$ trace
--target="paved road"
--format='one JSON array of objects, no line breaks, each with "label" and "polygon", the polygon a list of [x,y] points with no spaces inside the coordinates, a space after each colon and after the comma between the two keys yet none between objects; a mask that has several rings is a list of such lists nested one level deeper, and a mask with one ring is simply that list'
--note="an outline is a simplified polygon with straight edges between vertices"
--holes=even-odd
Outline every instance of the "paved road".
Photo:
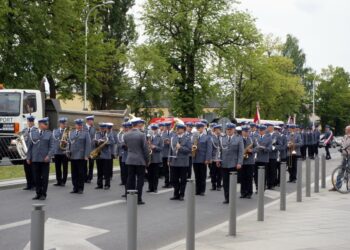
[{"label": "paved road", "polygon": [[[65,233],[63,237],[66,242],[76,242],[77,236],[68,230],[74,226],[65,225],[64,221],[101,229],[101,234],[97,236],[87,233],[88,243],[93,245],[99,249],[126,249],[126,204],[122,198],[123,188],[118,185],[120,176],[114,176],[111,191],[94,190],[95,184],[87,185],[84,195],[68,194],[71,189],[71,183],[64,187],[57,187],[49,186],[48,198],[44,203],[47,217],[51,219],[47,222],[50,234]],[[138,207],[138,239],[139,249],[146,250],[153,250],[184,238],[185,234],[185,227],[186,207],[184,202],[174,201],[169,200],[172,194],[171,190],[160,190],[159,194],[144,194],[146,205]],[[33,193],[19,189],[13,189],[0,191],[0,249],[12,250],[23,249],[29,241],[30,227],[27,221],[30,217]],[[226,221],[228,217],[228,206],[222,204],[224,193],[215,191],[207,191],[206,197],[196,197],[196,231],[199,232]],[[238,216],[257,208],[256,194],[251,200],[238,200]],[[339,156],[327,162],[327,176],[339,161]],[[269,191],[265,200],[266,204],[278,198],[278,191]],[[287,189],[288,193],[295,192],[296,184],[288,184]],[[80,230],[79,226],[73,230]],[[144,190],[148,189],[146,184]],[[86,249],[95,249],[91,247]]]}]

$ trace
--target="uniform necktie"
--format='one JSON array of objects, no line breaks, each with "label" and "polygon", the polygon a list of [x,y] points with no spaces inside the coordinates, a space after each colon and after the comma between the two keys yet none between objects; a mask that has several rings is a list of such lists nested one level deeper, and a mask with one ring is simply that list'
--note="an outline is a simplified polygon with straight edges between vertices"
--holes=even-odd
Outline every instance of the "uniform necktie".
[{"label": "uniform necktie", "polygon": [[76,131],[76,136],[78,136],[79,132],[80,131]]},{"label": "uniform necktie", "polygon": [[229,136],[229,142],[231,142],[231,136]]},{"label": "uniform necktie", "polygon": [[40,134],[41,137],[43,133],[43,132],[41,129]]}]

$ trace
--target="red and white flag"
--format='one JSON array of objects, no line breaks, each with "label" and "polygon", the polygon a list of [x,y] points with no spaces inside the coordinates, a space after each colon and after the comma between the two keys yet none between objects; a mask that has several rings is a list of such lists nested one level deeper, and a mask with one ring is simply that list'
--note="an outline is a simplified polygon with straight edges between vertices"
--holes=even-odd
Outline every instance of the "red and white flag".
[{"label": "red and white flag", "polygon": [[255,114],[253,122],[256,124],[260,124],[260,118],[259,105],[257,104],[256,110],[256,114]]}]

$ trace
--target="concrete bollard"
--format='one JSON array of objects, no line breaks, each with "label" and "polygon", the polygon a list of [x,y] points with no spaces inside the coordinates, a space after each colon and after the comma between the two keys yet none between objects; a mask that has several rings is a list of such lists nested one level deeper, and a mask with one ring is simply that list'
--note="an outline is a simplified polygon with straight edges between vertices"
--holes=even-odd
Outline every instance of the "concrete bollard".
[{"label": "concrete bollard", "polygon": [[321,188],[326,188],[326,159],[325,154],[322,154],[321,161]]},{"label": "concrete bollard", "polygon": [[315,158],[314,167],[315,165],[314,172],[314,191],[315,193],[319,193],[319,158],[317,155]]},{"label": "concrete bollard", "polygon": [[128,190],[127,193],[127,250],[137,250],[137,198],[138,200],[137,190]]},{"label": "concrete bollard", "polygon": [[237,190],[237,174],[236,172],[232,172],[230,175],[229,203],[229,211],[230,209],[229,216],[229,235],[231,236],[235,236],[236,234],[236,218],[237,214],[236,210],[237,204],[237,194],[236,196]]},{"label": "concrete bollard", "polygon": [[285,211],[286,209],[286,171],[287,165],[286,167],[286,162],[282,162],[280,168],[280,209],[281,211]]},{"label": "concrete bollard", "polygon": [[260,166],[258,170],[258,207],[257,220],[260,221],[264,221],[264,200],[265,182],[265,168],[262,166]]},{"label": "concrete bollard", "polygon": [[45,212],[42,208],[46,205],[40,204],[33,204],[34,209],[31,213],[31,232],[30,249],[33,250],[44,250],[44,243],[45,223]]},{"label": "concrete bollard", "polygon": [[311,162],[309,158],[307,158],[306,161],[306,197],[311,197]]},{"label": "concrete bollard", "polygon": [[193,179],[189,179],[187,182],[186,194],[187,206],[187,217],[186,242],[186,250],[194,250],[195,248],[195,183]]},{"label": "concrete bollard", "polygon": [[297,164],[297,190],[296,201],[298,202],[302,202],[302,171],[303,171],[302,167],[302,163],[301,159],[298,159]]}]

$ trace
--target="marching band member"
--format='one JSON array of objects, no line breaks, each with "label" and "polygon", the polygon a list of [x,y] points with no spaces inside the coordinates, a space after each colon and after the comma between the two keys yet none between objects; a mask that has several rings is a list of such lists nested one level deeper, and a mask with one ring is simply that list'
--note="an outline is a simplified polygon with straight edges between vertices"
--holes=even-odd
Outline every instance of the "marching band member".
[{"label": "marching band member", "polygon": [[273,189],[276,183],[277,175],[277,167],[278,149],[279,137],[279,133],[274,129],[274,125],[269,123],[268,125],[267,123],[267,132],[271,137],[271,150],[269,153],[269,162],[266,171],[267,189]]},{"label": "marching band member", "polygon": [[300,157],[301,153],[300,154],[300,149],[302,145],[302,140],[300,134],[296,133],[296,125],[290,123],[289,128],[289,132],[287,136],[287,149],[288,147],[287,156],[287,163],[290,176],[289,178],[289,182],[296,182],[297,170],[297,157]]},{"label": "marching band member", "polygon": [[114,124],[112,123],[106,123],[107,134],[109,134],[113,137],[113,141],[110,145],[111,149],[111,156],[109,160],[108,158],[108,168],[110,172],[110,179],[113,179],[113,160],[115,157],[115,152],[114,148],[116,141],[116,135],[113,129]]},{"label": "marching band member", "polygon": [[236,125],[232,123],[226,123],[226,135],[221,138],[221,148],[222,152],[220,165],[222,169],[223,182],[224,192],[225,201],[222,203],[227,204],[229,203],[229,178],[230,172],[236,171],[240,169],[243,163],[243,142],[242,137],[235,134]]},{"label": "marching band member", "polygon": [[189,157],[191,153],[191,141],[189,137],[184,135],[185,129],[185,125],[181,124],[177,124],[176,129],[176,134],[171,138],[169,154],[169,164],[171,168],[171,181],[174,188],[174,194],[171,200],[180,200],[180,201],[184,200],[186,185],[189,162]]},{"label": "marching band member", "polygon": [[[103,189],[107,190],[110,189],[110,179],[111,177],[110,162],[112,158],[112,154],[114,142],[114,138],[112,134],[108,130],[106,123],[99,123],[100,131],[96,132],[94,142],[96,148],[102,147],[99,155],[96,160],[97,168],[97,187],[94,189]],[[103,186],[103,180],[106,181]]]},{"label": "marching band member", "polygon": [[83,119],[77,119],[73,122],[75,122],[75,129],[70,132],[69,138],[71,166],[71,173],[72,179],[73,189],[70,193],[75,193],[82,194],[84,190],[84,184],[86,175],[85,170],[86,165],[91,151],[91,146],[92,144],[89,132],[83,129]]},{"label": "marching band member", "polygon": [[150,148],[152,153],[151,154],[151,160],[150,164],[148,168],[148,181],[149,185],[147,193],[148,192],[152,192],[157,193],[158,185],[159,173],[160,167],[162,163],[162,157],[163,141],[161,137],[158,132],[159,126],[156,124],[152,124],[151,127],[152,132],[149,139]]},{"label": "marching band member", "polygon": [[244,151],[243,152],[243,164],[241,170],[241,197],[239,198],[245,198],[250,199],[252,194],[253,194],[253,174],[254,170],[255,162],[254,148],[256,148],[256,140],[251,136],[250,135],[250,127],[248,126],[243,126],[242,129],[242,135]]},{"label": "marching band member", "polygon": [[[93,116],[88,116],[84,119],[86,120],[86,124],[84,126],[84,130],[87,131],[90,137],[90,141],[93,143],[93,140],[95,136],[96,130],[96,129],[94,126],[94,116],[92,115]],[[96,160],[89,158],[87,162],[86,160],[85,173],[85,182],[90,184],[93,178],[94,162]],[[92,150],[94,147],[94,145],[92,143],[91,148]]]},{"label": "marching band member", "polygon": [[[193,124],[192,122],[187,122],[185,123],[186,127],[186,130],[185,135],[189,137],[190,139],[192,138],[192,134]],[[192,175],[192,155],[190,155],[189,162],[189,166],[187,178],[190,179],[191,179]]]},{"label": "marching band member", "polygon": [[[127,148],[127,155],[126,164],[128,169],[127,190],[133,190],[136,188],[138,192],[138,204],[142,205],[146,203],[142,200],[142,192],[144,183],[145,171],[147,165],[149,161],[149,149],[147,144],[147,140],[145,135],[142,131],[144,126],[144,121],[139,118],[134,118],[130,120],[133,126],[130,132],[126,133],[124,137],[124,141]],[[137,179],[137,185],[136,182],[136,177]]]},{"label": "marching band member", "polygon": [[276,173],[275,186],[279,186],[280,182],[280,174],[281,162],[286,162],[287,144],[286,135],[282,133],[281,134],[282,127],[278,126],[274,126],[275,132],[276,133],[278,134],[278,140],[276,144],[276,149],[278,150],[277,155],[278,153],[276,169],[277,171]]},{"label": "marching band member", "polygon": [[33,165],[36,187],[36,195],[32,200],[45,200],[47,196],[47,191],[49,175],[50,166],[50,162],[54,152],[54,144],[53,140],[52,133],[48,128],[48,118],[44,118],[38,121],[39,125],[39,129],[31,130],[30,137],[30,141],[27,154],[27,163]]},{"label": "marching band member", "polygon": [[313,132],[313,136],[314,148],[314,156],[318,156],[318,151],[320,138],[321,134],[318,127],[316,126]]},{"label": "marching band member", "polygon": [[221,191],[222,183],[222,172],[220,167],[221,147],[220,142],[221,144],[221,132],[222,126],[220,125],[215,125],[213,128],[212,137],[211,135],[212,147],[212,155],[211,172],[212,172],[211,176],[212,190],[215,191],[213,190]]},{"label": "marching band member", "polygon": [[68,159],[66,153],[66,151],[61,147],[68,147],[68,138],[62,138],[64,133],[67,133],[66,128],[67,130],[67,118],[63,117],[62,116],[59,120],[59,128],[53,130],[54,148],[55,172],[56,170],[56,180],[57,182],[53,185],[56,186],[65,186],[66,180],[67,182],[68,170]]},{"label": "marching band member", "polygon": [[169,188],[171,187],[170,180],[170,174],[168,162],[168,158],[170,146],[170,140],[172,136],[172,132],[170,130],[171,126],[171,122],[167,122],[165,123],[164,124],[165,128],[162,134],[162,138],[164,143],[162,154],[163,168],[163,173],[165,178],[165,182],[163,188]]},{"label": "marching band member", "polygon": [[[24,161],[24,169],[26,181],[26,187],[22,189],[25,190],[30,190],[35,188],[35,179],[33,166],[30,164],[28,164],[28,161]],[[21,133],[22,134],[23,134],[25,142],[27,149],[28,149],[30,141],[30,139],[29,135],[32,131],[37,129],[34,125],[35,117],[31,115],[27,117],[27,127],[22,130]]]},{"label": "marching band member", "polygon": [[254,173],[254,180],[256,187],[256,191],[258,188],[258,170],[260,166],[267,167],[269,162],[269,154],[272,148],[272,142],[271,135],[267,133],[266,132],[267,127],[264,125],[260,125],[259,128],[259,135],[257,138],[256,143],[257,141],[257,146],[254,151],[256,152],[256,159]]},{"label": "marching band member", "polygon": [[116,148],[116,155],[118,156],[120,168],[120,175],[121,181],[120,185],[126,185],[127,177],[127,170],[125,164],[124,165],[125,161],[124,162],[122,161],[123,155],[125,152],[124,148],[123,150],[124,139],[124,135],[126,130],[125,126],[127,123],[128,122],[124,122],[121,127],[119,132],[117,134],[115,139],[116,139],[115,141],[117,145]]},{"label": "marching band member", "polygon": [[198,132],[197,139],[194,135],[193,143],[192,147],[196,147],[193,154],[193,165],[195,177],[196,185],[196,195],[204,196],[206,189],[207,167],[211,162],[212,156],[212,145],[210,135],[204,133],[206,124],[199,122],[195,124],[195,125]]},{"label": "marching band member", "polygon": [[325,128],[325,132],[323,137],[324,141],[324,143],[326,154],[326,160],[330,160],[331,158],[331,157],[329,150],[330,146],[331,148],[331,143],[333,139],[333,132],[331,130],[329,125],[326,125]]}]

